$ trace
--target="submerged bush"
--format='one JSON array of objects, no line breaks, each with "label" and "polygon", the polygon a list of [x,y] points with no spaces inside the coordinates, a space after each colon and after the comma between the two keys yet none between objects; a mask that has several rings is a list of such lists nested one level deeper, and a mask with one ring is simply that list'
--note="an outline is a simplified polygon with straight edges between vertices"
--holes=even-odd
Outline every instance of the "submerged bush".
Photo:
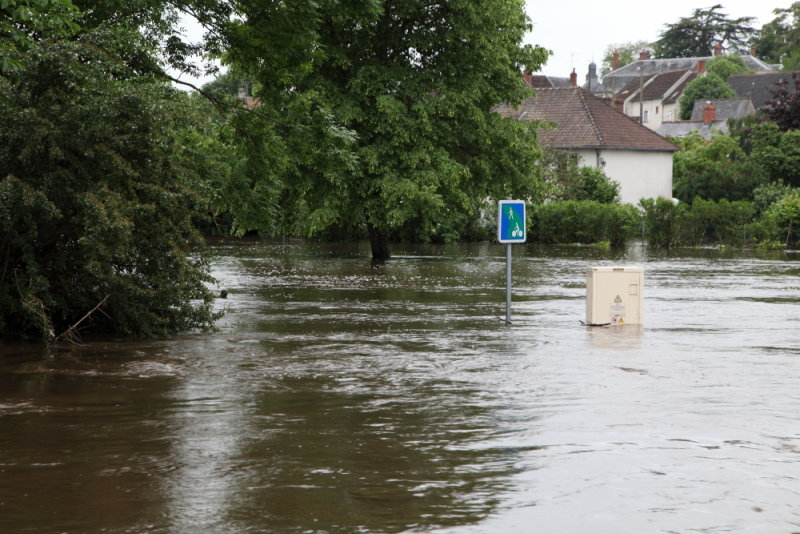
[{"label": "submerged bush", "polygon": [[531,241],[546,244],[583,243],[597,243],[607,241],[614,247],[624,246],[627,241],[637,235],[639,224],[639,214],[634,206],[586,201],[568,200],[570,201],[555,201],[540,205],[531,208],[529,237]]},{"label": "submerged bush", "polygon": [[649,245],[656,248],[669,248],[677,246],[724,245],[739,246],[754,244],[768,235],[764,225],[754,219],[756,211],[754,203],[743,201],[730,202],[726,200],[712,201],[696,198],[691,205],[681,203],[676,205],[672,201],[660,198],[642,200],[641,205],[644,212],[644,236]]}]

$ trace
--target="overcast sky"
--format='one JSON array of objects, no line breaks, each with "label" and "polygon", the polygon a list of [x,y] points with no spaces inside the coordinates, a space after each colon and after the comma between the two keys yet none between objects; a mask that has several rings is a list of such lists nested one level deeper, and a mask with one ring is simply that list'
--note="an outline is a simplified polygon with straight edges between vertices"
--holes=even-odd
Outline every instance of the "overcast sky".
[{"label": "overcast sky", "polygon": [[551,76],[568,77],[575,67],[580,85],[584,83],[589,63],[595,61],[600,72],[605,50],[610,44],[622,44],[640,41],[656,41],[667,23],[675,23],[682,17],[690,17],[696,8],[713,6],[718,3],[724,7],[720,11],[732,18],[747,16],[757,17],[753,25],[758,28],[774,19],[773,9],[786,8],[792,4],[792,0],[724,0],[701,2],[694,0],[672,0],[650,3],[639,0],[607,0],[603,1],[569,0],[526,0],[526,11],[534,26],[533,32],[527,37],[526,42],[539,45],[552,51],[552,55],[540,72]]}]

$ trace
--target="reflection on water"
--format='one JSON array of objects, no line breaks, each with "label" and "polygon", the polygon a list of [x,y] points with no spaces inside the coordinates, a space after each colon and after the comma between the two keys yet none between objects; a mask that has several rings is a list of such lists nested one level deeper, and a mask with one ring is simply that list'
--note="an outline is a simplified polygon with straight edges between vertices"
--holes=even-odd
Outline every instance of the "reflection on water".
[{"label": "reflection on water", "polygon": [[[215,272],[230,298],[217,302],[229,310],[217,333],[151,341],[101,341],[52,353],[22,345],[1,347],[0,370],[0,532],[402,532],[800,532],[799,322],[800,262],[783,254],[755,257],[728,251],[648,254],[634,246],[623,254],[587,248],[514,246],[513,326],[504,327],[504,249],[493,245],[406,247],[383,269],[371,269],[364,245],[221,243],[215,246]],[[589,265],[634,264],[645,266],[645,325],[601,328],[581,327],[585,306],[584,272]]]}]

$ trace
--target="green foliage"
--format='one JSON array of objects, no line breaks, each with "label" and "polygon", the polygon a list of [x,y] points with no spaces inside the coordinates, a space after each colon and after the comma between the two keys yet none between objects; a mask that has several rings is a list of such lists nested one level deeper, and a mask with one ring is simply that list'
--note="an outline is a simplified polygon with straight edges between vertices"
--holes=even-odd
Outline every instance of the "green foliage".
[{"label": "green foliage", "polygon": [[754,189],[753,193],[754,203],[757,213],[764,213],[776,202],[788,194],[799,191],[799,190],[781,182],[769,182]]},{"label": "green foliage", "polygon": [[705,68],[706,72],[715,74],[726,81],[730,75],[745,74],[749,72],[743,60],[740,56],[726,55],[715,57],[707,62]]},{"label": "green foliage", "polygon": [[800,186],[800,130],[794,130],[782,132],[777,124],[770,122],[763,122],[753,127],[750,134],[750,141],[752,145],[751,154],[752,161],[764,171],[769,181],[779,181],[795,187]]},{"label": "green foliage", "polygon": [[755,243],[762,236],[754,224],[755,205],[751,202],[743,201],[730,202],[726,200],[708,201],[698,198],[690,205],[680,203],[676,204],[666,199],[642,199],[641,204],[644,211],[645,228],[644,235],[649,246],[656,248],[670,248],[678,246],[722,245],[741,246]]},{"label": "green foliage", "polygon": [[581,167],[577,155],[568,151],[544,147],[539,165],[545,186],[544,195],[545,200],[591,200],[603,203],[619,202],[619,184],[608,177],[601,169],[592,167]]},{"label": "green foliage", "polygon": [[773,222],[775,228],[779,229],[782,235],[785,246],[788,248],[798,242],[800,235],[800,231],[798,223],[800,220],[800,193],[795,190],[785,195],[774,203],[766,212],[765,218]]},{"label": "green foliage", "polygon": [[690,203],[697,197],[709,200],[752,200],[752,191],[767,180],[761,166],[751,158],[748,158],[735,139],[726,135],[718,135],[710,141],[705,141],[698,135],[681,140],[683,150],[675,154],[673,162],[673,195],[682,202]]},{"label": "green foliage", "polygon": [[713,73],[707,73],[706,75],[696,78],[687,84],[683,94],[679,99],[680,115],[680,120],[690,120],[695,100],[708,100],[730,98],[735,98],[737,95],[724,79]]},{"label": "green foliage", "polygon": [[24,57],[35,45],[42,35],[56,35],[64,37],[71,35],[79,29],[76,23],[79,13],[70,0],[1,0],[0,5],[0,76],[10,76],[22,68]]},{"label": "green foliage", "polygon": [[753,40],[760,57],[770,63],[782,64],[783,70],[788,71],[800,70],[800,2],[794,2],[786,9],[775,9],[776,18],[764,25]]},{"label": "green foliage", "polygon": [[609,45],[605,50],[601,67],[601,77],[612,71],[613,61],[613,56],[615,49],[618,53],[618,68],[625,66],[639,59],[640,52],[644,49],[651,49],[651,44],[645,41],[632,42]]},{"label": "green foliage", "polygon": [[637,235],[640,221],[637,209],[631,205],[607,204],[587,200],[581,201],[569,200],[567,201],[555,201],[535,206],[530,211],[530,226],[529,237],[533,242],[549,244],[578,243],[591,243],[608,242],[614,247],[624,246],[626,242]]},{"label": "green foliage", "polygon": [[671,200],[660,198],[643,199],[639,202],[644,214],[644,237],[650,247],[668,249],[677,245],[679,241],[679,229],[678,222],[679,214],[687,209],[682,205],[675,205]]},{"label": "green foliage", "polygon": [[368,228],[377,260],[387,256],[386,237],[414,223],[418,235],[434,235],[442,223],[477,212],[477,199],[515,197],[534,198],[541,194],[534,166],[538,155],[533,125],[501,118],[490,110],[501,102],[518,102],[530,93],[519,75],[520,70],[537,71],[547,56],[542,48],[520,45],[530,27],[521,0],[486,0],[427,4],[415,1],[392,2],[375,0],[356,3],[302,1],[240,4],[240,16],[226,28],[230,46],[226,59],[253,74],[262,104],[248,131],[255,140],[248,157],[266,172],[251,187],[276,187],[277,220],[270,224],[236,214],[244,227],[316,236],[332,227],[359,226]]},{"label": "green foliage", "polygon": [[187,183],[188,169],[180,168],[173,159],[181,96],[164,85],[139,77],[125,66],[122,56],[137,49],[138,35],[119,29],[102,28],[69,41],[43,41],[30,50],[13,79],[0,79],[0,228],[0,336],[29,336],[50,339],[74,325],[101,302],[106,303],[80,325],[94,332],[145,335],[157,335],[211,325],[211,296],[204,284],[210,280],[206,263],[199,253],[202,242],[191,224],[197,201]]},{"label": "green foliage", "polygon": [[736,246],[740,246],[748,242],[747,225],[752,222],[755,211],[753,202],[741,201],[730,202],[724,199],[717,201],[704,200],[700,198],[695,198],[689,209],[679,210],[679,233],[682,243],[693,246],[712,243]]},{"label": "green foliage", "polygon": [[660,37],[654,44],[655,57],[660,58],[702,57],[710,55],[714,46],[720,42],[730,53],[742,53],[746,51],[748,40],[756,31],[751,25],[755,17],[743,17],[732,19],[720,11],[724,7],[719,4],[707,8],[695,8],[691,17],[681,17],[678,22],[666,25],[667,29],[661,33]]}]

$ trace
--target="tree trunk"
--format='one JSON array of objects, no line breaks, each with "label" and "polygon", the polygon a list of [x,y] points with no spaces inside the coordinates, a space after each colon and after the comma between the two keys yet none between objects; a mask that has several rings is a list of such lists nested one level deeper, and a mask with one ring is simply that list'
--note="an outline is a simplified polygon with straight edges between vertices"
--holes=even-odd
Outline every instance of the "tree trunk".
[{"label": "tree trunk", "polygon": [[390,255],[388,243],[388,238],[386,234],[371,223],[367,222],[367,227],[371,246],[372,256],[372,266],[381,266],[389,259]]}]

